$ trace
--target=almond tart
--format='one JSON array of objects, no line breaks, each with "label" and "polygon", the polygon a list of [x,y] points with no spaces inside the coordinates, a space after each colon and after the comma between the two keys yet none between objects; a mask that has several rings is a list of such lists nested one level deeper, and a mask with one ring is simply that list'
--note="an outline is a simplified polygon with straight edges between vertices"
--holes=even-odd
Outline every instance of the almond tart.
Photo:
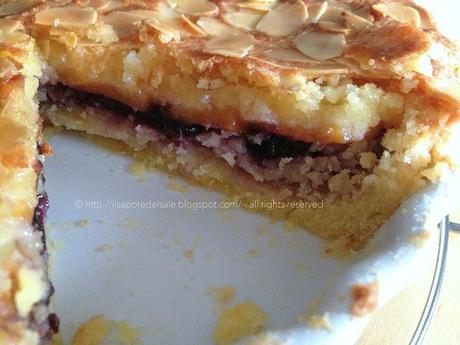
[{"label": "almond tart", "polygon": [[[193,183],[222,192],[249,208],[304,228],[323,238],[344,241],[349,248],[360,249],[407,198],[457,168],[460,160],[453,154],[460,149],[459,129],[460,81],[458,48],[437,30],[433,19],[426,10],[410,1],[348,0],[213,0],[53,0],[0,1],[0,16],[21,23],[21,34],[33,36],[20,49],[34,56],[33,71],[14,62],[19,74],[32,73],[32,79],[40,78],[37,96],[40,102],[40,114],[50,124],[120,141],[148,166],[184,176]],[[30,88],[18,84],[17,92],[26,92],[28,116],[21,124],[37,123],[34,95],[36,81]],[[5,86],[23,80],[7,74]],[[31,198],[29,212],[35,206],[33,189],[26,194]],[[37,173],[31,171],[31,184]],[[31,148],[29,158],[37,156]],[[24,103],[12,101],[17,108]],[[17,214],[9,209],[7,216]],[[25,217],[26,228],[31,220]],[[13,183],[5,178],[4,185]]]}]

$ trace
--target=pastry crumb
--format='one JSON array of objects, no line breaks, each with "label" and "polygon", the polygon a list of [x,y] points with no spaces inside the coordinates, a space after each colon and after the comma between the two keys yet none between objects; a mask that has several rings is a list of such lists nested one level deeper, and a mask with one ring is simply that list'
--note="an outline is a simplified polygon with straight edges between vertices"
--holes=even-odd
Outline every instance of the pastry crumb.
[{"label": "pastry crumb", "polygon": [[328,331],[332,331],[333,329],[328,313],[325,313],[321,315],[312,315],[308,317],[302,316],[298,318],[298,322],[301,323],[307,322],[308,326],[314,329],[323,329]]},{"label": "pastry crumb", "polygon": [[213,301],[218,304],[218,305],[223,306],[229,303],[234,299],[236,294],[236,290],[234,286],[230,285],[225,285],[227,286],[210,288],[207,292],[213,297]]},{"label": "pastry crumb", "polygon": [[190,249],[186,250],[183,253],[184,257],[186,257],[186,258],[191,260],[192,258],[193,260],[194,255],[194,251]]},{"label": "pastry crumb", "polygon": [[113,248],[111,244],[105,243],[95,248],[94,249],[95,252],[97,252],[101,253],[110,251]]},{"label": "pastry crumb", "polygon": [[353,285],[351,289],[352,305],[351,303],[350,310],[352,315],[360,317],[364,316],[370,313],[376,309],[378,304],[378,298],[379,286],[377,281],[373,283],[360,285]]},{"label": "pastry crumb", "polygon": [[112,343],[115,342],[120,345],[142,345],[143,343],[140,338],[138,330],[130,325],[125,321],[116,321],[108,320],[104,315],[100,314],[95,316],[86,322],[80,325],[73,337],[72,341],[72,345],[102,345],[108,342]]},{"label": "pastry crumb", "polygon": [[432,233],[433,232],[429,230],[425,230],[421,232],[410,237],[410,243],[411,243],[417,247],[421,247],[426,244],[429,239],[430,239]]},{"label": "pastry crumb", "polygon": [[257,258],[261,256],[261,252],[260,249],[256,248],[255,248],[248,250],[248,255],[253,258]]},{"label": "pastry crumb", "polygon": [[244,337],[256,334],[264,329],[267,323],[267,315],[259,306],[252,302],[247,301],[238,304],[231,308],[224,310],[220,316],[216,326],[214,330],[213,337],[215,344],[220,345],[224,345],[231,344]]}]

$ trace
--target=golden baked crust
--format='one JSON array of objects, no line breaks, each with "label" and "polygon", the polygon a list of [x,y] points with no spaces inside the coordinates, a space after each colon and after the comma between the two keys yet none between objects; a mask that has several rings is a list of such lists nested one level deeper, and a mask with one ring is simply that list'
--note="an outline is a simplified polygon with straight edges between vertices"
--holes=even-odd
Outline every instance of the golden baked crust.
[{"label": "golden baked crust", "polygon": [[40,340],[49,330],[47,321],[48,313],[46,302],[49,295],[49,286],[41,253],[43,249],[42,234],[34,229],[32,225],[34,211],[37,204],[37,174],[40,170],[37,161],[37,140],[40,124],[35,96],[41,71],[38,55],[32,39],[24,33],[24,27],[19,21],[0,19],[0,130],[1,134],[0,147],[0,344],[38,344]]},{"label": "golden baked crust", "polygon": [[[379,98],[375,108],[357,110],[353,106],[341,108],[323,95],[328,87],[355,84],[359,87],[371,84],[397,98],[396,93],[411,94],[442,99],[444,105],[457,109],[460,96],[458,81],[458,53],[451,43],[437,32],[429,14],[423,9],[407,1],[388,2],[370,1],[255,1],[161,0],[145,1],[94,0],[90,1],[57,1],[39,2],[24,19],[49,65],[47,78],[84,91],[100,93],[128,104],[138,110],[147,110],[153,105],[168,104],[173,115],[189,122],[231,130],[242,131],[253,126],[308,142],[341,143],[357,141],[388,127],[403,116],[397,100],[389,103]],[[357,95],[359,102],[366,102],[365,96]],[[346,97],[338,102],[348,105]]]}]

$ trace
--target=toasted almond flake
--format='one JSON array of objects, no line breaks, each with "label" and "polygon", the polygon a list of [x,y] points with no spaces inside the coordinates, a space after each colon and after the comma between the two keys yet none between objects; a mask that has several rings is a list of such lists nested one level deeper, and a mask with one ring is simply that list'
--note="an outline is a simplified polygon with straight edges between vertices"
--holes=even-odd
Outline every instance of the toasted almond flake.
[{"label": "toasted almond flake", "polygon": [[22,13],[27,10],[41,3],[43,3],[43,1],[39,0],[13,0],[15,1],[10,1],[4,2],[0,4],[0,17],[13,15]]},{"label": "toasted almond flake", "polygon": [[333,7],[329,6],[321,18],[321,20],[338,23],[339,24],[344,24],[345,22],[345,16],[348,11],[346,9],[338,7]]},{"label": "toasted almond flake", "polygon": [[110,11],[116,10],[124,7],[125,3],[121,0],[91,0],[89,3],[91,7],[95,8],[98,12],[102,13],[106,13]]},{"label": "toasted almond flake", "polygon": [[214,18],[206,17],[201,17],[197,22],[197,23],[204,31],[210,35],[215,36],[224,35],[235,34],[239,32],[238,30],[226,24],[225,24]]},{"label": "toasted almond flake", "polygon": [[413,25],[420,26],[421,24],[421,20],[419,12],[415,9],[411,7],[399,4],[393,3],[383,3],[377,4],[372,6],[373,11],[374,10],[383,16],[388,16],[400,22],[407,23],[412,23]]},{"label": "toasted almond flake", "polygon": [[315,60],[307,57],[303,54],[296,50],[288,48],[275,48],[266,53],[266,56],[272,59],[278,60],[282,60],[296,62],[310,63],[314,63],[317,61]]},{"label": "toasted almond flake", "polygon": [[361,8],[363,9],[353,10],[353,14],[363,18],[369,22],[371,22],[371,23],[375,21],[374,17],[368,8]]},{"label": "toasted almond flake", "polygon": [[213,3],[209,1],[205,0],[175,0],[176,4],[174,8],[181,13],[198,16],[203,16],[207,15],[209,16],[218,14],[218,7]]},{"label": "toasted almond flake", "polygon": [[251,35],[244,33],[238,34],[233,34],[215,37],[208,41],[205,46],[204,52],[231,57],[242,58],[252,49],[254,43],[254,39]]},{"label": "toasted almond flake", "polygon": [[166,3],[161,1],[157,3],[155,7],[155,11],[158,12],[162,13],[163,16],[168,17],[177,17],[181,15],[172,7]]},{"label": "toasted almond flake", "polygon": [[303,32],[295,41],[296,47],[305,55],[321,61],[331,59],[342,55],[344,49],[346,44],[344,35],[321,32]]},{"label": "toasted almond flake", "polygon": [[413,3],[408,3],[407,5],[417,10],[420,16],[421,23],[420,26],[423,29],[435,29],[436,25],[434,20],[430,13],[424,8]]},{"label": "toasted almond flake", "polygon": [[150,26],[162,33],[162,34],[166,36],[162,38],[164,42],[168,42],[171,40],[180,41],[181,36],[180,35],[180,31],[177,30],[173,27],[162,21],[158,19],[153,17],[145,22]]},{"label": "toasted almond flake", "polygon": [[277,37],[286,36],[295,32],[304,26],[308,18],[308,12],[307,8],[303,2],[296,0],[295,2],[289,3],[290,2],[283,3],[274,8],[261,19],[257,25],[256,29],[269,35]]},{"label": "toasted almond flake", "polygon": [[270,1],[262,2],[256,1],[252,0],[254,1],[249,1],[236,3],[236,7],[243,9],[248,9],[264,13],[269,12],[273,7],[277,5],[278,1]]},{"label": "toasted almond flake", "polygon": [[350,4],[343,1],[327,0],[329,7],[340,8],[340,9],[353,10],[353,8]]},{"label": "toasted almond flake", "polygon": [[343,33],[347,33],[349,30],[348,26],[347,26],[344,24],[323,20],[321,20],[318,24],[320,28],[321,28],[326,31],[333,32]]},{"label": "toasted almond flake", "polygon": [[40,25],[51,26],[58,26],[72,28],[83,28],[87,27],[96,23],[97,18],[97,14],[96,10],[90,7],[84,7],[71,6],[67,7],[60,7],[48,9],[37,13],[35,17],[35,22]]},{"label": "toasted almond flake", "polygon": [[237,12],[229,12],[231,13],[226,13],[222,15],[222,19],[227,23],[237,28],[240,28],[244,30],[250,31],[254,30],[257,24],[263,16],[259,13]]},{"label": "toasted almond flake", "polygon": [[181,15],[181,18],[186,27],[191,33],[202,36],[207,36],[207,34],[204,30],[194,23],[184,15]]},{"label": "toasted almond flake", "polygon": [[121,12],[115,11],[117,12],[111,12],[110,14],[103,17],[103,22],[108,25],[112,26],[118,37],[123,38],[129,37],[135,34],[139,29],[139,23],[146,19],[138,15],[127,12]]},{"label": "toasted almond flake", "polygon": [[308,22],[311,23],[317,23],[321,18],[326,11],[328,7],[328,1],[324,1],[320,3],[316,3],[308,6],[308,16],[309,14]]},{"label": "toasted almond flake", "polygon": [[344,17],[346,22],[348,26],[354,30],[359,31],[361,31],[368,27],[368,26],[372,24],[371,22],[360,16],[354,14],[350,12],[346,12]]}]

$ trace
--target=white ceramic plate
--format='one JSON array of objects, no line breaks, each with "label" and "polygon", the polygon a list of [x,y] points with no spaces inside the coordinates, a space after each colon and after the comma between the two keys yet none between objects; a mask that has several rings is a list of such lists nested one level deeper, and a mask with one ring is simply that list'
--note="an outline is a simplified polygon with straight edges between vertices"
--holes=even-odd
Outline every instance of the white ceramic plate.
[{"label": "white ceramic plate", "polygon": [[[190,187],[178,193],[177,184],[183,187],[186,183],[159,173],[147,173],[142,179],[129,173],[130,158],[111,153],[75,135],[67,133],[57,135],[50,140],[56,154],[46,162],[47,189],[51,202],[48,237],[51,260],[50,273],[57,292],[53,304],[61,319],[61,332],[67,344],[78,326],[96,314],[103,314],[111,320],[124,320],[138,328],[145,344],[204,345],[212,343],[211,337],[219,312],[208,292],[210,288],[231,285],[237,289],[233,304],[248,300],[255,302],[268,314],[270,330],[274,337],[290,345],[313,344],[355,343],[369,318],[352,318],[349,313],[351,285],[379,281],[379,305],[383,304],[417,276],[419,272],[429,265],[437,244],[437,236],[433,236],[420,247],[412,244],[411,239],[421,231],[436,228],[436,224],[448,211],[449,202],[460,189],[453,179],[441,185],[432,187],[408,201],[383,228],[360,255],[352,259],[338,260],[323,254],[324,242],[304,231],[287,232],[281,224],[271,224],[266,218],[237,209],[193,209],[181,207],[180,202],[198,202],[223,200],[221,195]],[[308,316],[309,312],[318,315],[328,314],[333,332],[322,329],[312,329],[296,322],[299,315]],[[460,7],[452,1],[443,1],[447,5],[434,10],[441,12]],[[446,30],[454,28],[443,22],[441,26]]]}]

